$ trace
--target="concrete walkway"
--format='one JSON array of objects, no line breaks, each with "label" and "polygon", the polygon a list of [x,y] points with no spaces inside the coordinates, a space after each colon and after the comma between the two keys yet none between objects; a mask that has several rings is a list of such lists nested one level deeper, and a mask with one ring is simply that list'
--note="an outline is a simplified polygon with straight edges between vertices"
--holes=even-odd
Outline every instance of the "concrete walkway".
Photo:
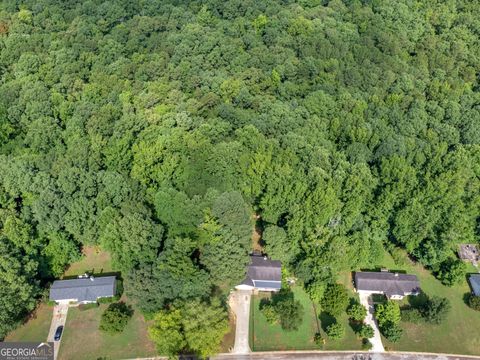
[{"label": "concrete walkway", "polygon": [[[55,305],[53,311],[53,315],[49,332],[47,340],[49,342],[54,342],[54,359],[57,360],[60,344],[62,337],[59,341],[55,341],[54,338],[55,333],[58,326],[65,326],[68,310],[68,304],[62,304],[58,305]],[[63,338],[63,332],[62,335]]]},{"label": "concrete walkway", "polygon": [[374,336],[369,339],[373,346],[371,350],[373,352],[384,352],[385,350],[381,338],[380,333],[376,319],[374,317],[374,308],[373,304],[370,300],[370,294],[361,292],[359,292],[360,302],[362,305],[366,307],[367,311],[367,315],[365,319],[365,323],[371,326],[374,330]]},{"label": "concrete walkway", "polygon": [[251,291],[247,290],[236,290],[231,293],[229,300],[229,304],[231,309],[235,315],[236,321],[235,344],[232,353],[235,354],[247,354],[251,352],[249,345],[249,325],[250,311]]}]

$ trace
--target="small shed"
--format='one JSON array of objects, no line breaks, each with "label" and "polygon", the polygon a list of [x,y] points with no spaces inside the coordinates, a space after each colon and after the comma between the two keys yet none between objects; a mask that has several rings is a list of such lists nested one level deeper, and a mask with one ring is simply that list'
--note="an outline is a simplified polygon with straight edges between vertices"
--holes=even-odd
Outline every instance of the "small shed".
[{"label": "small shed", "polygon": [[480,274],[471,274],[469,277],[469,281],[472,291],[472,293],[476,296],[480,296]]}]

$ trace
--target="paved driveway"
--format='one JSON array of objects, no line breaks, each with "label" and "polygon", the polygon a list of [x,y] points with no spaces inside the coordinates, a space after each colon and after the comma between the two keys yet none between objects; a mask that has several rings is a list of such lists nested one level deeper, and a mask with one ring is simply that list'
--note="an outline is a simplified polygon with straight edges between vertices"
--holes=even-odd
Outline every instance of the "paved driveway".
[{"label": "paved driveway", "polygon": [[236,323],[235,344],[232,353],[237,354],[247,354],[251,352],[249,345],[249,325],[250,311],[251,291],[243,290],[236,290],[230,294],[229,304],[231,309],[234,313],[236,318]]},{"label": "paved driveway", "polygon": [[382,342],[377,322],[374,317],[374,308],[373,303],[369,300],[371,295],[360,292],[359,295],[360,299],[360,303],[367,308],[367,315],[365,319],[365,323],[371,326],[374,330],[374,336],[368,340],[373,344],[371,351],[374,352],[385,352]]},{"label": "paved driveway", "polygon": [[[51,324],[48,336],[47,341],[54,342],[54,359],[57,359],[58,354],[61,340],[55,341],[54,338],[55,332],[59,325],[65,326],[68,310],[68,304],[62,304],[60,305],[55,305],[53,311],[53,315]],[[62,336],[63,338],[63,333]]]}]

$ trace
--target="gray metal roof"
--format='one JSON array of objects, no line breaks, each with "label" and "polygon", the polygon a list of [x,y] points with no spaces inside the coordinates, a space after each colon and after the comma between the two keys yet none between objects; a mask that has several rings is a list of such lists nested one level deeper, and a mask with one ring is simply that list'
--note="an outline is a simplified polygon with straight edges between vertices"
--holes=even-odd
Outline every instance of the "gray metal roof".
[{"label": "gray metal roof", "polygon": [[265,288],[281,290],[281,282],[279,281],[254,281],[254,287],[257,288]]},{"label": "gray metal roof", "polygon": [[50,300],[58,301],[60,300],[75,299],[80,302],[87,301],[95,301],[100,297],[110,297],[115,296],[115,276],[107,276],[105,277],[82,278],[67,280],[58,280],[53,283],[50,289]]},{"label": "gray metal roof", "polygon": [[384,292],[387,296],[398,295],[404,295],[410,293],[418,293],[420,290],[420,285],[416,275],[394,273],[383,271],[381,272],[355,272],[355,283],[357,290],[380,292]]},{"label": "gray metal roof", "polygon": [[[266,257],[254,255],[251,258],[251,262],[248,268],[247,273],[246,279],[241,284],[248,285],[258,287],[271,288],[276,289],[280,289],[280,285],[281,279],[281,261],[271,260]],[[270,285],[268,286],[260,286],[258,282],[263,282],[264,285]]]},{"label": "gray metal roof", "polygon": [[479,296],[480,296],[480,274],[471,274],[469,277],[469,281],[473,291],[474,295]]}]

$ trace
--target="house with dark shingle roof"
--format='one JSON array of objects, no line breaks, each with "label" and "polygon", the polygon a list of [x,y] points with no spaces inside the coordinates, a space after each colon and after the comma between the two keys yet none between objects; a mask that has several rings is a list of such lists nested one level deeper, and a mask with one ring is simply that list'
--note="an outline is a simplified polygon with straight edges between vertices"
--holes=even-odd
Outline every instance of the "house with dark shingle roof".
[{"label": "house with dark shingle roof", "polygon": [[107,297],[112,297],[116,295],[116,280],[115,276],[95,277],[91,276],[89,277],[66,280],[55,280],[50,289],[50,300],[59,303],[68,303],[72,302],[81,303],[87,303],[96,302],[98,298]]},{"label": "house with dark shingle roof", "polygon": [[408,295],[418,295],[420,292],[420,285],[416,275],[394,273],[386,271],[382,271],[380,272],[356,272],[354,279],[357,292],[360,292],[372,294],[383,294],[390,299],[397,299],[399,300]]},{"label": "house with dark shingle roof", "polygon": [[480,274],[470,274],[469,277],[469,281],[472,291],[472,293],[476,296],[480,296]]},{"label": "house with dark shingle roof", "polygon": [[244,290],[273,291],[279,291],[281,288],[281,261],[271,260],[266,257],[267,256],[252,255],[250,264],[248,268],[245,280],[240,285],[236,286],[237,289]]}]

